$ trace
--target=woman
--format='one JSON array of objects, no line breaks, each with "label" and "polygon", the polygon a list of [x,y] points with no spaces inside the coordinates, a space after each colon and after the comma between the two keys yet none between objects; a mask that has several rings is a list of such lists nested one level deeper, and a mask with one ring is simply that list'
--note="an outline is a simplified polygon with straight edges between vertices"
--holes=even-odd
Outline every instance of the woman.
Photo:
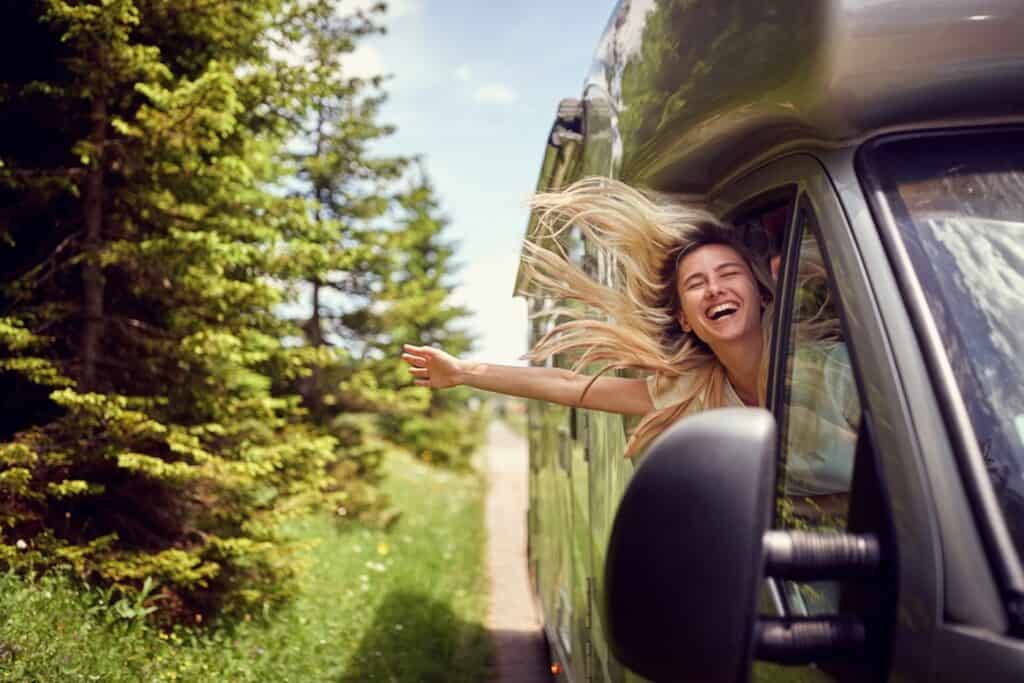
[{"label": "woman", "polygon": [[[495,392],[616,413],[644,416],[627,443],[626,457],[636,454],[670,423],[690,412],[726,405],[763,405],[769,311],[772,298],[771,280],[728,228],[706,212],[653,199],[619,182],[590,177],[560,192],[537,194],[530,203],[540,218],[536,241],[555,239],[572,225],[616,260],[619,289],[598,283],[560,255],[533,242],[524,243],[524,258],[537,294],[557,300],[573,300],[583,305],[549,310],[545,315],[568,318],[543,337],[526,357],[537,362],[559,353],[579,354],[572,371],[543,367],[514,367],[460,360],[439,349],[406,345],[404,356],[417,385],[441,389],[462,384]],[[638,369],[651,373],[647,379],[604,376],[609,369]],[[583,376],[576,371],[592,362],[605,364],[596,377]]]}]

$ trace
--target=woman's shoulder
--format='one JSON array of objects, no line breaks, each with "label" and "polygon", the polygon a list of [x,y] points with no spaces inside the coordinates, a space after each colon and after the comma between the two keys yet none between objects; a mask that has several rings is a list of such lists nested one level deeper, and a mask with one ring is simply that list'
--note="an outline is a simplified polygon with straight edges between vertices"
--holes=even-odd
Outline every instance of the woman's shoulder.
[{"label": "woman's shoulder", "polygon": [[678,375],[668,375],[656,373],[646,378],[648,392],[655,409],[661,409],[680,402],[689,397],[695,381],[692,373],[686,373]]}]

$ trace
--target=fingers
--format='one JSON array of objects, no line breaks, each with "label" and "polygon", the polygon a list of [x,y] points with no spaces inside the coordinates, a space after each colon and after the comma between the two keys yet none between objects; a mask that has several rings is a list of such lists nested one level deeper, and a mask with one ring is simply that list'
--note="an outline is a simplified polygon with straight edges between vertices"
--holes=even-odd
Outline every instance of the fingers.
[{"label": "fingers", "polygon": [[403,353],[401,357],[402,360],[406,362],[415,367],[422,367],[426,365],[428,361],[427,358],[407,353]]},{"label": "fingers", "polygon": [[427,347],[420,347],[408,344],[403,344],[403,352],[401,355],[401,359],[410,365],[409,371],[414,377],[414,385],[431,388],[431,383],[428,365],[432,359],[432,353],[434,349]]},{"label": "fingers", "polygon": [[403,344],[403,350],[414,355],[423,356],[430,356],[434,351],[434,349],[430,347],[415,346],[410,344]]},{"label": "fingers", "polygon": [[403,351],[401,359],[413,366],[417,366],[421,367],[427,365],[433,357],[433,349],[429,347],[420,347],[408,344],[403,344]]}]

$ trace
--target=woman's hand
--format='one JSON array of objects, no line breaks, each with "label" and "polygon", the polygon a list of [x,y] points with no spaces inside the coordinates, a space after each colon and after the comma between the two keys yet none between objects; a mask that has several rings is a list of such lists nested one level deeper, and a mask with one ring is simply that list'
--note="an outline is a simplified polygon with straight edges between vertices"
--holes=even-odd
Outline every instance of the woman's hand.
[{"label": "woman's hand", "polygon": [[410,372],[413,376],[415,385],[440,389],[456,386],[462,383],[462,376],[463,370],[461,361],[440,349],[429,347],[421,347],[405,344],[401,358],[410,366]]}]

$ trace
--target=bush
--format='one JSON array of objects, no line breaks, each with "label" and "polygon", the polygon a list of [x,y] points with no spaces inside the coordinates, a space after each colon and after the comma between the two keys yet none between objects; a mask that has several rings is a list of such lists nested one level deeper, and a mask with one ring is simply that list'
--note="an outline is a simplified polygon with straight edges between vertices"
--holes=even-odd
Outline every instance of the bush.
[{"label": "bush", "polygon": [[452,396],[445,396],[446,403],[439,406],[433,406],[423,413],[403,414],[385,414],[380,417],[380,426],[383,435],[398,446],[408,451],[422,461],[461,470],[469,469],[474,454],[483,445],[490,416],[489,404],[467,390],[447,390]]},{"label": "bush", "polygon": [[292,556],[298,547],[280,538],[276,530],[282,521],[317,507],[346,507],[353,517],[378,501],[365,479],[370,466],[355,453],[352,458],[337,440],[289,420],[288,401],[230,402],[238,420],[235,424],[175,425],[158,420],[144,402],[111,395],[81,394],[65,388],[52,394],[67,414],[45,425],[21,431],[10,443],[0,444],[0,565],[29,572],[66,565],[79,577],[109,587],[121,596],[135,596],[153,579],[162,587],[150,600],[166,618],[193,618],[220,610],[236,611],[287,597],[295,570]]}]

